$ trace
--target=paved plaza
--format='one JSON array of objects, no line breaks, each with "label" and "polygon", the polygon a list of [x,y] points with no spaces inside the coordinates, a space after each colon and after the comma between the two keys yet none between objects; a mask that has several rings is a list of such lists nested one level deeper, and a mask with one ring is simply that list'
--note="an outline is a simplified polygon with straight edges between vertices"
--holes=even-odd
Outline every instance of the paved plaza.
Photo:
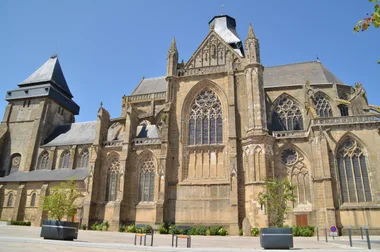
[{"label": "paved plaza", "polygon": [[[40,228],[36,227],[6,226],[0,226],[0,251],[14,252],[51,251],[70,251],[77,252],[89,251],[93,252],[108,251],[112,252],[127,251],[158,251],[162,252],[177,251],[210,251],[214,252],[219,251],[224,252],[262,250],[258,237],[248,237],[228,236],[224,237],[212,236],[192,236],[192,249],[185,248],[185,241],[179,241],[179,248],[171,248],[171,235],[154,235],[154,247],[133,246],[134,234],[129,233],[88,231],[79,230],[78,240],[74,241],[63,241],[45,240],[39,237]],[[365,240],[362,241],[360,237],[353,237],[353,248],[348,247],[348,237],[339,237],[326,243],[321,236],[321,241],[317,241],[316,237],[294,237],[294,250],[312,251],[363,250],[367,249]],[[380,236],[372,236],[372,251],[380,251]]]}]

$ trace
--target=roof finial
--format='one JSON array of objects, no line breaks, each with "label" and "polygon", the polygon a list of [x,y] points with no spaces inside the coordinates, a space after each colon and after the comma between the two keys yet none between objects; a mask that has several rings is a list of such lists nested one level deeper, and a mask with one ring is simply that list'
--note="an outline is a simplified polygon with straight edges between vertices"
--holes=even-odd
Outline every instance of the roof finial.
[{"label": "roof finial", "polygon": [[320,60],[318,56],[318,54],[316,55],[317,61],[318,62],[320,62]]},{"label": "roof finial", "polygon": [[55,53],[51,55],[53,56],[49,57],[53,59],[56,58],[57,58],[57,54]]},{"label": "roof finial", "polygon": [[222,4],[221,7],[221,15],[223,15],[223,10],[224,4]]},{"label": "roof finial", "polygon": [[256,37],[253,30],[252,25],[250,22],[249,27],[247,39],[252,39],[256,38]]},{"label": "roof finial", "polygon": [[169,52],[176,52],[177,50],[176,41],[174,36],[172,39],[172,40],[169,50]]},{"label": "roof finial", "polygon": [[102,109],[103,105],[103,102],[101,101],[100,106]]}]

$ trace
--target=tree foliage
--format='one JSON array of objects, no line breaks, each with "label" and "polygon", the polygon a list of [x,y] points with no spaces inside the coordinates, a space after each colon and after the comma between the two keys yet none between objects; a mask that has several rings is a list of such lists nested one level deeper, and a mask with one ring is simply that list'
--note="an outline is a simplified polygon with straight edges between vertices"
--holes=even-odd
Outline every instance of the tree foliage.
[{"label": "tree foliage", "polygon": [[291,185],[290,181],[287,179],[277,180],[279,179],[269,179],[264,182],[266,192],[260,192],[258,196],[260,204],[266,207],[266,210],[269,216],[269,227],[283,227],[284,222],[287,218],[287,214],[291,211],[291,207],[289,205],[290,202],[295,202],[296,198],[294,194],[295,186]]},{"label": "tree foliage", "polygon": [[65,216],[69,217],[73,217],[75,213],[76,207],[73,202],[81,195],[78,191],[74,180],[68,180],[68,181],[60,183],[60,185],[56,186],[51,189],[51,194],[45,197],[44,201],[43,210],[48,211],[49,217],[57,220],[61,220]]},{"label": "tree foliage", "polygon": [[[358,22],[353,28],[354,32],[366,31],[371,25],[375,28],[379,28],[380,26],[380,3],[379,5],[380,0],[367,0],[370,2],[374,4],[374,12],[370,14],[367,13],[367,17],[360,20]],[[379,59],[378,64],[380,64],[380,60]]]}]

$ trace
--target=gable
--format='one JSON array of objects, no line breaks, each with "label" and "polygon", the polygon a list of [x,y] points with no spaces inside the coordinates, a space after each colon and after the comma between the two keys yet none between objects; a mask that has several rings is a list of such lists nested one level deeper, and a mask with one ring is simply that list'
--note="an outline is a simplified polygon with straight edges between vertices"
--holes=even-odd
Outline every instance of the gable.
[{"label": "gable", "polygon": [[206,67],[218,66],[222,66],[226,65],[227,59],[228,57],[232,57],[232,61],[238,61],[242,57],[228,44],[213,30],[212,30],[205,39],[188,61],[185,66],[185,69],[201,68]]}]

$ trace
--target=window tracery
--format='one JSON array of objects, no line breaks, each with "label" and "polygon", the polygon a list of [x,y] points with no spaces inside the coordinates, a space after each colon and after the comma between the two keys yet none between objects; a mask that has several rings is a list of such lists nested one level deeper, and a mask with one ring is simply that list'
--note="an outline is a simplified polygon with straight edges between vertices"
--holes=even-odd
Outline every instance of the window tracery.
[{"label": "window tracery", "polygon": [[106,197],[106,201],[115,201],[117,198],[117,193],[119,188],[120,174],[120,164],[118,155],[114,155],[109,157],[109,167],[107,173]]},{"label": "window tracery", "polygon": [[155,163],[153,156],[150,154],[143,159],[140,169],[139,180],[139,202],[150,202],[154,201],[154,184],[156,170]]},{"label": "window tracery", "polygon": [[89,163],[89,153],[88,149],[84,149],[81,153],[78,167],[81,168],[83,168],[88,167]]},{"label": "window tracery", "polygon": [[293,100],[286,96],[280,97],[280,99],[274,109],[272,117],[272,124],[273,130],[278,131],[286,131],[299,130],[303,130],[303,117],[302,112],[300,108]]},{"label": "window tracery", "polygon": [[8,207],[12,207],[13,205],[13,193],[9,193],[8,197],[7,206]]},{"label": "window tracery", "polygon": [[340,109],[341,116],[349,116],[348,106],[344,104],[340,104],[339,106],[338,104],[339,111]]},{"label": "window tracery", "polygon": [[61,156],[61,159],[60,168],[69,168],[70,166],[71,153],[68,151],[64,151]]},{"label": "window tracery", "polygon": [[11,158],[11,170],[15,171],[19,169],[21,161],[21,154],[17,153],[15,154],[13,154]]},{"label": "window tracery", "polygon": [[210,89],[206,88],[197,95],[191,106],[189,121],[189,145],[196,145],[219,144],[223,142],[223,131],[222,108],[221,103],[217,95]]},{"label": "window tracery", "polygon": [[367,158],[364,152],[362,147],[358,144],[356,140],[352,139],[351,137],[347,137],[342,143],[338,151],[337,156],[338,172],[339,176],[341,193],[342,197],[342,203],[370,202],[372,201],[372,198],[367,165]]},{"label": "window tracery", "polygon": [[320,94],[317,94],[315,97],[314,102],[314,106],[317,113],[320,117],[332,117],[333,115],[331,106],[329,102],[324,95]]},{"label": "window tracery", "polygon": [[41,155],[40,154],[39,164],[37,168],[38,169],[46,169],[48,168],[49,158],[49,153],[47,151],[43,151]]}]

